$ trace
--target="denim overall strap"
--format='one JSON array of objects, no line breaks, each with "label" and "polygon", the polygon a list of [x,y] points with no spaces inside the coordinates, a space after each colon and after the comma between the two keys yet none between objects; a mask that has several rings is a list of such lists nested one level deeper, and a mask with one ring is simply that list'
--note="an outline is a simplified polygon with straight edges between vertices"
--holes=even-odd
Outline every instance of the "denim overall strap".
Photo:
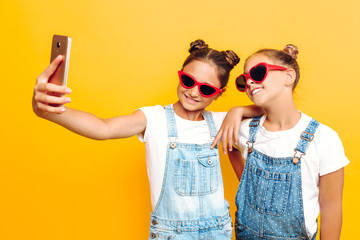
[{"label": "denim overall strap", "polygon": [[260,116],[252,119],[249,124],[249,141],[247,141],[248,150],[248,154],[250,154],[252,152],[253,146],[256,140],[257,134],[260,127],[260,122],[261,116]]},{"label": "denim overall strap", "polygon": [[172,105],[168,105],[164,107],[167,119],[168,136],[170,141],[170,143],[169,143],[171,148],[175,148],[176,146],[176,140],[178,137],[176,123],[175,118],[174,109]]},{"label": "denim overall strap", "polygon": [[259,130],[260,126],[260,122],[261,116],[253,118],[249,124],[250,129],[249,130],[249,134],[250,134],[249,138],[249,142],[252,143],[254,143],[256,139],[258,130]]},{"label": "denim overall strap", "polygon": [[314,137],[314,135],[319,125],[319,122],[313,119],[312,119],[305,130],[305,131],[302,132],[300,136],[300,139],[296,147],[296,150],[301,152],[305,154],[310,144]]},{"label": "denim overall strap", "polygon": [[176,138],[178,137],[177,132],[176,124],[175,120],[174,109],[172,106],[173,105],[168,105],[164,107],[165,109],[166,114],[168,121],[167,120],[168,132],[168,137],[172,138]]},{"label": "denim overall strap", "polygon": [[217,134],[217,131],[215,123],[211,113],[205,110],[204,109],[203,114],[202,112],[204,118],[207,122],[209,129],[211,138],[215,138]]},{"label": "denim overall strap", "polygon": [[314,135],[319,125],[319,122],[313,119],[312,119],[307,126],[305,130],[301,133],[299,142],[294,150],[295,152],[294,158],[300,159],[303,155],[305,155],[308,148],[310,144],[314,137]]}]

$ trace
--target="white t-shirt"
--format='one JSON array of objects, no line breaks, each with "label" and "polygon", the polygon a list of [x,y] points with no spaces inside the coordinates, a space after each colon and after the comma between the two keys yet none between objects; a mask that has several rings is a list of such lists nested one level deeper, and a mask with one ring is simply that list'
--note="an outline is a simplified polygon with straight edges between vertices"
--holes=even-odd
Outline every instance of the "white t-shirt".
[{"label": "white t-shirt", "polygon": [[[154,209],[160,196],[163,180],[166,162],[166,156],[168,141],[168,134],[166,114],[163,106],[157,105],[158,106],[145,107],[141,108],[147,119],[147,125],[144,135],[139,134],[138,136],[139,140],[145,143],[147,169],[150,186],[151,200],[152,208]],[[192,121],[181,118],[175,114],[175,118],[177,129],[178,139],[177,137],[177,142],[196,144],[201,144],[208,143],[213,141],[210,136],[210,132],[206,120],[198,121]],[[219,129],[226,114],[226,112],[211,112],[217,129]]]},{"label": "white t-shirt", "polygon": [[[326,125],[320,124],[314,135],[314,137],[301,161],[302,187],[305,224],[308,236],[311,238],[317,229],[317,225],[316,220],[319,213],[319,176],[334,172],[342,168],[350,162],[345,155],[342,143],[337,133]],[[271,157],[290,157],[294,156],[294,151],[300,138],[300,134],[305,130],[312,118],[302,112],[300,121],[291,129],[283,131],[271,132],[266,130],[262,125],[266,118],[264,115],[260,120],[260,125],[254,145],[255,149]],[[248,119],[241,123],[239,134],[239,147],[242,152],[245,160],[247,156],[247,145],[246,143],[249,139],[249,124],[252,119]]]}]

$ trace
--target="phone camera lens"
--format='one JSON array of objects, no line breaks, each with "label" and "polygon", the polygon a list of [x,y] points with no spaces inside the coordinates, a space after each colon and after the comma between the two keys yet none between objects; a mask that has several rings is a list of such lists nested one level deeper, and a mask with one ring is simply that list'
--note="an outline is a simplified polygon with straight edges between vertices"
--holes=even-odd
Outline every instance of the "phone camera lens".
[{"label": "phone camera lens", "polygon": [[59,42],[57,42],[57,47],[58,49],[61,45],[61,43]]}]

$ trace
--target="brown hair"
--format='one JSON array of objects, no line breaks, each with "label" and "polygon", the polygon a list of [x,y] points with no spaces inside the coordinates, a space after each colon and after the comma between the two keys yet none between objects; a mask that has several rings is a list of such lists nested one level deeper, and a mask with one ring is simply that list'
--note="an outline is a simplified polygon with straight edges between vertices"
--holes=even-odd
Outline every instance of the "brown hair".
[{"label": "brown hair", "polygon": [[224,51],[219,51],[208,47],[208,45],[202,40],[200,39],[195,41],[190,44],[190,50],[189,48],[190,55],[186,59],[183,65],[183,68],[192,61],[196,60],[209,62],[217,66],[218,74],[219,80],[220,78],[221,88],[225,88],[228,82],[230,71],[239,63],[240,59],[236,54],[236,53],[230,50]]},{"label": "brown hair", "polygon": [[297,59],[298,49],[297,47],[291,44],[287,44],[282,51],[273,49],[261,49],[256,52],[249,57],[248,59],[252,56],[256,54],[263,54],[272,60],[277,64],[279,64],[287,67],[293,69],[296,73],[296,78],[293,86],[293,90],[294,90],[298,83],[300,78],[299,66],[296,60]]}]

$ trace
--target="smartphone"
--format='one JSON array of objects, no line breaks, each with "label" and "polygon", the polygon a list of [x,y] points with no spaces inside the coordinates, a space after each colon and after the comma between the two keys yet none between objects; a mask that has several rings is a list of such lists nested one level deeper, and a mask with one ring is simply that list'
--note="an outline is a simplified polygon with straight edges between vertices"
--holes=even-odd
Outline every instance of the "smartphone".
[{"label": "smartphone", "polygon": [[[55,35],[53,35],[52,44],[51,57],[50,62],[52,62],[58,55],[62,55],[63,59],[54,73],[49,79],[48,83],[53,83],[59,85],[65,85],[67,84],[67,80],[69,64],[70,57],[71,43],[71,38],[67,36]],[[62,95],[53,92],[48,94],[59,97]],[[60,106],[58,105],[51,105],[54,106]]]}]

